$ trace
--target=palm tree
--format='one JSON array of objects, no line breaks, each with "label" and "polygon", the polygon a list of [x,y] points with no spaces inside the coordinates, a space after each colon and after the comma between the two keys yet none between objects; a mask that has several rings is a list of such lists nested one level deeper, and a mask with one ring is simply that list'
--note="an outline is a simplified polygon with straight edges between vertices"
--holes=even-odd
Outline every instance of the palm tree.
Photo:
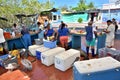
[{"label": "palm tree", "polygon": [[91,1],[88,5],[89,10],[90,9],[94,9],[95,7],[94,8],[94,3],[92,2]]}]

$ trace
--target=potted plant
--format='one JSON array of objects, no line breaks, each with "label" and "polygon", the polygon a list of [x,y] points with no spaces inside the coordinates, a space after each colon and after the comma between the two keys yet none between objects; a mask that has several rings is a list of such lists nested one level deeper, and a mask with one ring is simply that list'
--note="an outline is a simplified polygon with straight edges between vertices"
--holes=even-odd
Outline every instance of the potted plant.
[{"label": "potted plant", "polygon": [[80,23],[82,23],[83,19],[81,18],[79,18],[78,21]]}]

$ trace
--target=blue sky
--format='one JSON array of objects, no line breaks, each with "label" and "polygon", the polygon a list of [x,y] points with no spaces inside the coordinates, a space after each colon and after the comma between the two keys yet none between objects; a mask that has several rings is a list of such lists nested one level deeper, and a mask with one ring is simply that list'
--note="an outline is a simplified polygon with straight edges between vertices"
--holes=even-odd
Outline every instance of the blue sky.
[{"label": "blue sky", "polygon": [[[65,5],[69,7],[69,6],[73,6],[74,7],[78,5],[76,4],[80,1],[78,0],[50,0],[50,1],[55,3],[54,6],[55,7],[59,8],[60,7]],[[100,7],[103,5],[101,4],[109,3],[109,0],[86,0],[86,3],[88,3],[92,1],[93,3],[94,1],[95,6]],[[38,0],[44,2],[48,0]]]}]

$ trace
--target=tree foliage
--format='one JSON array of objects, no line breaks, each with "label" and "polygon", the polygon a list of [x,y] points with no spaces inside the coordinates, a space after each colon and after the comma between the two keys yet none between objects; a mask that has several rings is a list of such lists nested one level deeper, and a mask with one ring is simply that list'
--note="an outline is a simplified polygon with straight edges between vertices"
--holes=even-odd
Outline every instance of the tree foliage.
[{"label": "tree foliage", "polygon": [[77,7],[72,8],[72,10],[79,11],[84,11],[88,9],[93,9],[94,7],[94,3],[92,2],[90,2],[87,6],[86,1],[87,0],[80,0],[77,6]]},{"label": "tree foliage", "polygon": [[81,18],[79,18],[78,21],[80,23],[82,23],[83,19]]},{"label": "tree foliage", "polygon": [[88,8],[91,9],[95,9],[94,3],[92,2],[91,1],[88,5]]},{"label": "tree foliage", "polygon": [[[19,14],[26,14],[24,15],[38,14],[42,11],[44,11],[52,8],[54,3],[48,1],[43,3],[44,2],[40,2],[37,0],[0,0],[0,17],[4,17],[8,19],[8,22],[1,20],[0,21],[0,27],[6,27],[6,26],[9,27],[15,22],[19,22],[19,19],[14,15]],[[27,20],[29,20],[28,18]],[[4,26],[3,25],[4,23]]]},{"label": "tree foliage", "polygon": [[66,5],[65,5],[61,7],[61,11],[67,11],[68,10],[68,6]]}]

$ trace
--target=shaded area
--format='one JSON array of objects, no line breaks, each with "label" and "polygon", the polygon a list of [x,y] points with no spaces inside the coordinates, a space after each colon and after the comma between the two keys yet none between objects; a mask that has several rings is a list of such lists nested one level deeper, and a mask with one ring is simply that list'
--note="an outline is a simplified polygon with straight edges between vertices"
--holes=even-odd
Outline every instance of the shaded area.
[{"label": "shaded area", "polygon": [[8,19],[3,17],[0,17],[0,20],[8,21]]}]

